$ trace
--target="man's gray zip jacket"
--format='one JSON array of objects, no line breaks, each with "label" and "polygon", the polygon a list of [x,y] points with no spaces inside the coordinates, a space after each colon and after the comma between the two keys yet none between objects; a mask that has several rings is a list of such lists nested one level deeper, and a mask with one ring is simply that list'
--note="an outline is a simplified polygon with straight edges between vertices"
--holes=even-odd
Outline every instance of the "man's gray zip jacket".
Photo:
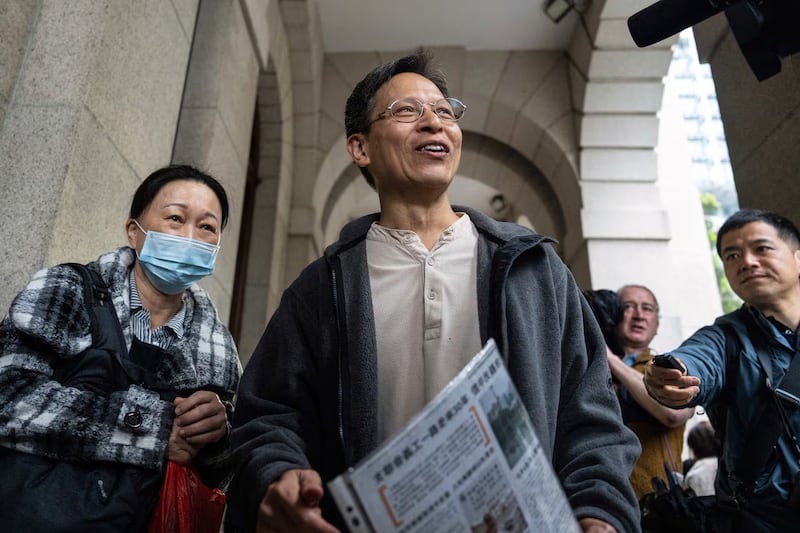
[{"label": "man's gray zip jacket", "polygon": [[[310,264],[286,290],[246,368],[240,384],[232,440],[239,465],[227,499],[232,513],[252,532],[257,508],[268,486],[289,469],[314,468],[325,484],[377,448],[377,375],[375,331],[366,254],[365,234],[378,215],[371,215],[351,222],[342,230],[339,241],[326,249],[324,256]],[[640,450],[636,436],[623,425],[611,380],[602,334],[569,271],[557,255],[547,239],[515,224],[497,222],[473,210],[458,207],[469,215],[479,232],[477,293],[481,341],[494,337],[544,448],[578,518],[592,516],[610,523],[621,532],[639,531],[639,509],[628,478]],[[341,528],[343,523],[329,497],[322,500],[323,516]]]}]

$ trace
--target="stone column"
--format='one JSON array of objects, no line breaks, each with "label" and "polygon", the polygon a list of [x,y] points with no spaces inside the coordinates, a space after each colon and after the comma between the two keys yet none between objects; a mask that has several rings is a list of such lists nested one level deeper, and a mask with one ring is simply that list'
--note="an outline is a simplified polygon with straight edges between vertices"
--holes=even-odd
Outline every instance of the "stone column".
[{"label": "stone column", "polygon": [[231,211],[228,224],[222,235],[222,245],[214,274],[201,282],[217,306],[221,319],[226,322],[229,318],[239,238],[239,233],[250,149],[260,61],[256,39],[249,29],[240,2],[232,0],[201,2],[175,144],[173,162],[195,165],[220,180],[229,196]]}]

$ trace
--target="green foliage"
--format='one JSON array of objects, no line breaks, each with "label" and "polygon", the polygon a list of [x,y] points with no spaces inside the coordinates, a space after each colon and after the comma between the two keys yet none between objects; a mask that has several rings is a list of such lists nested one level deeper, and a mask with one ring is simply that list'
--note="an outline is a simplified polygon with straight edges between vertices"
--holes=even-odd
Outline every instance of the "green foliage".
[{"label": "green foliage", "polygon": [[734,293],[725,275],[722,263],[716,252],[717,228],[715,225],[713,217],[722,214],[722,209],[721,205],[712,192],[706,192],[700,194],[700,200],[703,207],[708,238],[720,295],[723,312],[727,313],[735,310],[741,306],[742,302]]},{"label": "green foliage", "polygon": [[[705,217],[722,214],[722,207],[720,203],[712,192],[704,192],[700,194],[701,203],[703,210]],[[708,225],[708,219],[707,222]]]}]

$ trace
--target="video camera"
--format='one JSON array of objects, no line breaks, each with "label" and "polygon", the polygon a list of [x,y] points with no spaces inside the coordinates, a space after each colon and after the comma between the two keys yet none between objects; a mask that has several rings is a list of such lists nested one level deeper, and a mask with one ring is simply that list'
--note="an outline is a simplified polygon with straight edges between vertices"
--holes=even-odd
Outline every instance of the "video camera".
[{"label": "video camera", "polygon": [[781,58],[800,51],[800,1],[796,0],[660,0],[628,18],[628,27],[634,42],[640,47],[649,46],[723,11],[744,56],[757,79],[761,81],[781,71]]}]

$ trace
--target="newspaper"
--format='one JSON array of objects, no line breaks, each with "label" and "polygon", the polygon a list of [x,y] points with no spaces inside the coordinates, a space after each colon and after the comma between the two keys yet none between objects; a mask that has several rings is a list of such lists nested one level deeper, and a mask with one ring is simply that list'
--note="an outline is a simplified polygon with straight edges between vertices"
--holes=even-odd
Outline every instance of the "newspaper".
[{"label": "newspaper", "polygon": [[494,343],[491,339],[472,360],[404,429],[357,465],[327,484],[351,532],[440,532],[444,533],[555,532],[580,532],[579,527],[548,459],[542,452],[539,441]]}]

